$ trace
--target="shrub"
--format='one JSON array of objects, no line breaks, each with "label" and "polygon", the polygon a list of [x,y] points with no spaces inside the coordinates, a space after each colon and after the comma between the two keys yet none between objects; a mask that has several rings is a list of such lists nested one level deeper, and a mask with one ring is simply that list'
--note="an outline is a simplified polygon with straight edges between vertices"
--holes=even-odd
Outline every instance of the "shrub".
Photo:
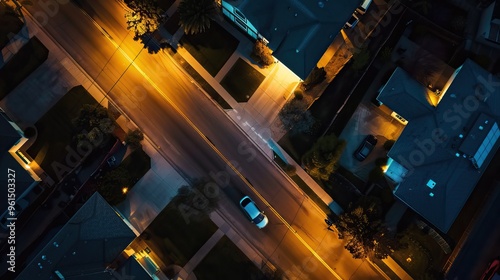
[{"label": "shrub", "polygon": [[285,104],[281,110],[278,115],[282,123],[283,128],[293,134],[304,133],[308,133],[316,122],[315,118],[312,116],[311,112],[307,110],[307,104],[302,100],[296,99],[294,98]]},{"label": "shrub", "polygon": [[364,48],[362,49],[361,49],[354,55],[353,60],[352,69],[356,71],[358,71],[362,69],[366,66],[369,61],[370,56],[370,52],[365,48]]},{"label": "shrub", "polygon": [[141,142],[144,138],[144,136],[142,132],[140,130],[136,129],[132,131],[130,131],[128,132],[125,138],[125,142],[133,149],[137,149],[137,148],[141,147]]},{"label": "shrub", "polygon": [[297,88],[294,92],[294,98],[298,100],[302,100],[304,96],[303,93],[303,91],[301,89]]},{"label": "shrub", "polygon": [[381,167],[387,164],[388,158],[389,157],[379,157],[381,158],[377,158],[375,161],[375,165]]},{"label": "shrub", "polygon": [[384,142],[383,147],[386,151],[389,151],[391,149],[395,142],[395,140],[388,140]]},{"label": "shrub", "polygon": [[324,67],[319,68],[315,67],[304,81],[303,83],[306,90],[307,90],[318,84],[322,82],[326,79],[326,72],[324,68]]},{"label": "shrub", "polygon": [[261,57],[261,62],[264,66],[268,66],[274,63],[274,59],[270,52],[270,51],[268,52],[264,52]]},{"label": "shrub", "polygon": [[274,63],[274,59],[272,55],[272,51],[266,46],[262,40],[257,40],[254,45],[252,52],[252,57],[254,58],[260,63],[264,66],[268,66]]},{"label": "shrub", "polygon": [[331,134],[319,138],[310,150],[306,152],[302,158],[302,163],[306,169],[307,172],[313,177],[326,181],[330,179],[330,175],[338,168],[338,163],[347,143],[343,140],[339,140],[335,135]]},{"label": "shrub", "polygon": [[294,165],[288,164],[287,164],[284,169],[285,173],[289,176],[292,176],[296,174],[296,167]]}]

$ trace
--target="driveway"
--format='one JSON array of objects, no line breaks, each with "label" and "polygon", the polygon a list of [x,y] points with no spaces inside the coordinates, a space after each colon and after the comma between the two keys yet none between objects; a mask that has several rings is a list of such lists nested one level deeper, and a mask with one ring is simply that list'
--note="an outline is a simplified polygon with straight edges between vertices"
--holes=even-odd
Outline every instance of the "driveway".
[{"label": "driveway", "polygon": [[[379,108],[368,102],[362,102],[358,107],[342,132],[340,138],[346,140],[347,144],[343,154],[340,160],[340,164],[345,168],[363,180],[367,181],[369,173],[375,166],[375,160],[386,155],[383,145],[387,140],[396,140],[402,132],[404,126]],[[363,141],[365,137],[370,134],[375,136],[379,139],[375,148],[363,162],[356,160],[353,155],[355,151]]]}]

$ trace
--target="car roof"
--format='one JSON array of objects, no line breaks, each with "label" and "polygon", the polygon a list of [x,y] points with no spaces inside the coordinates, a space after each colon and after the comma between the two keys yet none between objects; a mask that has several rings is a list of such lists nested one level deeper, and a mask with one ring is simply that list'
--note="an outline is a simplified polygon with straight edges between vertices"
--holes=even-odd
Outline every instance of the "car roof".
[{"label": "car roof", "polygon": [[257,207],[252,199],[247,196],[246,196],[240,200],[240,205],[247,211],[249,215],[253,218],[260,214],[261,212]]}]

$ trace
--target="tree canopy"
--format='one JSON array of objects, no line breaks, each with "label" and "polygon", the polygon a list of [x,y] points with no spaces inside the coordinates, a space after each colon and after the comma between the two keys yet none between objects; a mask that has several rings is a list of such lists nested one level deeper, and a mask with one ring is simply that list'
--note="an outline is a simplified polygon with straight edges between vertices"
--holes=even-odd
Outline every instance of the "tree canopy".
[{"label": "tree canopy", "polygon": [[144,136],[142,132],[138,129],[134,129],[136,130],[129,131],[126,136],[125,138],[125,142],[133,149],[137,149],[137,148],[141,147],[141,142],[144,138]]},{"label": "tree canopy", "polygon": [[252,54],[253,58],[254,58],[265,67],[266,67],[274,63],[274,58],[273,58],[271,49],[261,40],[256,40],[252,50]]},{"label": "tree canopy", "polygon": [[127,23],[127,29],[132,29],[134,32],[134,40],[138,40],[145,34],[151,33],[158,29],[164,17],[164,12],[159,6],[157,0],[134,0],[127,3],[127,5],[130,9],[130,11],[126,12],[125,16]]},{"label": "tree canopy", "polygon": [[132,186],[131,179],[129,173],[124,167],[118,167],[104,174],[102,178],[97,182],[97,188],[99,192],[111,205],[115,205],[125,200],[126,196],[126,192],[122,192],[124,188],[128,189]]},{"label": "tree canopy", "polygon": [[346,243],[345,248],[351,253],[353,257],[357,259],[369,257],[374,257],[380,259],[386,258],[393,251],[401,247],[400,241],[390,234],[383,222],[383,213],[381,203],[379,199],[374,197],[369,197],[363,196],[355,203],[350,205],[348,209],[335,221],[335,225],[339,233],[339,239],[346,239]]},{"label": "tree canopy", "polygon": [[93,105],[89,104],[84,104],[81,109],[78,116],[74,119],[72,121],[77,131],[77,140],[86,139],[93,141],[98,138],[106,136],[114,130],[115,123],[108,109],[98,104]]},{"label": "tree canopy", "polygon": [[282,123],[283,128],[293,134],[305,132],[306,133],[310,131],[315,122],[315,119],[307,109],[307,103],[302,99],[298,98],[294,98],[285,104],[279,113],[279,116]]},{"label": "tree canopy", "polygon": [[194,34],[203,32],[210,27],[211,22],[213,17],[218,14],[218,8],[216,4],[215,0],[181,0],[178,7],[179,17],[179,22],[181,26],[186,34]]},{"label": "tree canopy", "polygon": [[310,150],[303,155],[302,162],[305,167],[307,172],[313,177],[324,180],[329,180],[330,176],[338,167],[338,162],[346,145],[345,140],[339,140],[335,135],[331,134],[320,137]]}]

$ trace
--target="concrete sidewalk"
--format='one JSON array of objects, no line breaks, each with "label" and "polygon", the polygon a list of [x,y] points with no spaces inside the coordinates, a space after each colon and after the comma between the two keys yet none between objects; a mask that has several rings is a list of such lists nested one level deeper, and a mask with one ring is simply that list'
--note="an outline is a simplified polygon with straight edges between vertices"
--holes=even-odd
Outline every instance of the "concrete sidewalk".
[{"label": "concrete sidewalk", "polygon": [[[233,108],[225,111],[232,122],[246,134],[270,161],[274,162],[274,152],[280,153],[284,155],[288,163],[300,167],[285,151],[281,149],[274,139],[280,139],[286,132],[275,126],[275,120],[281,108],[292,95],[293,91],[301,80],[279,61],[267,68],[261,68],[253,63],[249,58],[253,45],[251,41],[227,22],[222,20],[217,22],[240,41],[239,46],[214,78],[204,68],[186,49],[179,47],[176,52],[193,67],[224,99]],[[266,77],[247,103],[238,103],[220,83],[226,74],[238,59],[242,59]],[[297,173],[322,200],[327,205],[331,204],[333,200],[303,169],[297,167]],[[291,180],[293,186],[301,193],[306,194]]]}]

